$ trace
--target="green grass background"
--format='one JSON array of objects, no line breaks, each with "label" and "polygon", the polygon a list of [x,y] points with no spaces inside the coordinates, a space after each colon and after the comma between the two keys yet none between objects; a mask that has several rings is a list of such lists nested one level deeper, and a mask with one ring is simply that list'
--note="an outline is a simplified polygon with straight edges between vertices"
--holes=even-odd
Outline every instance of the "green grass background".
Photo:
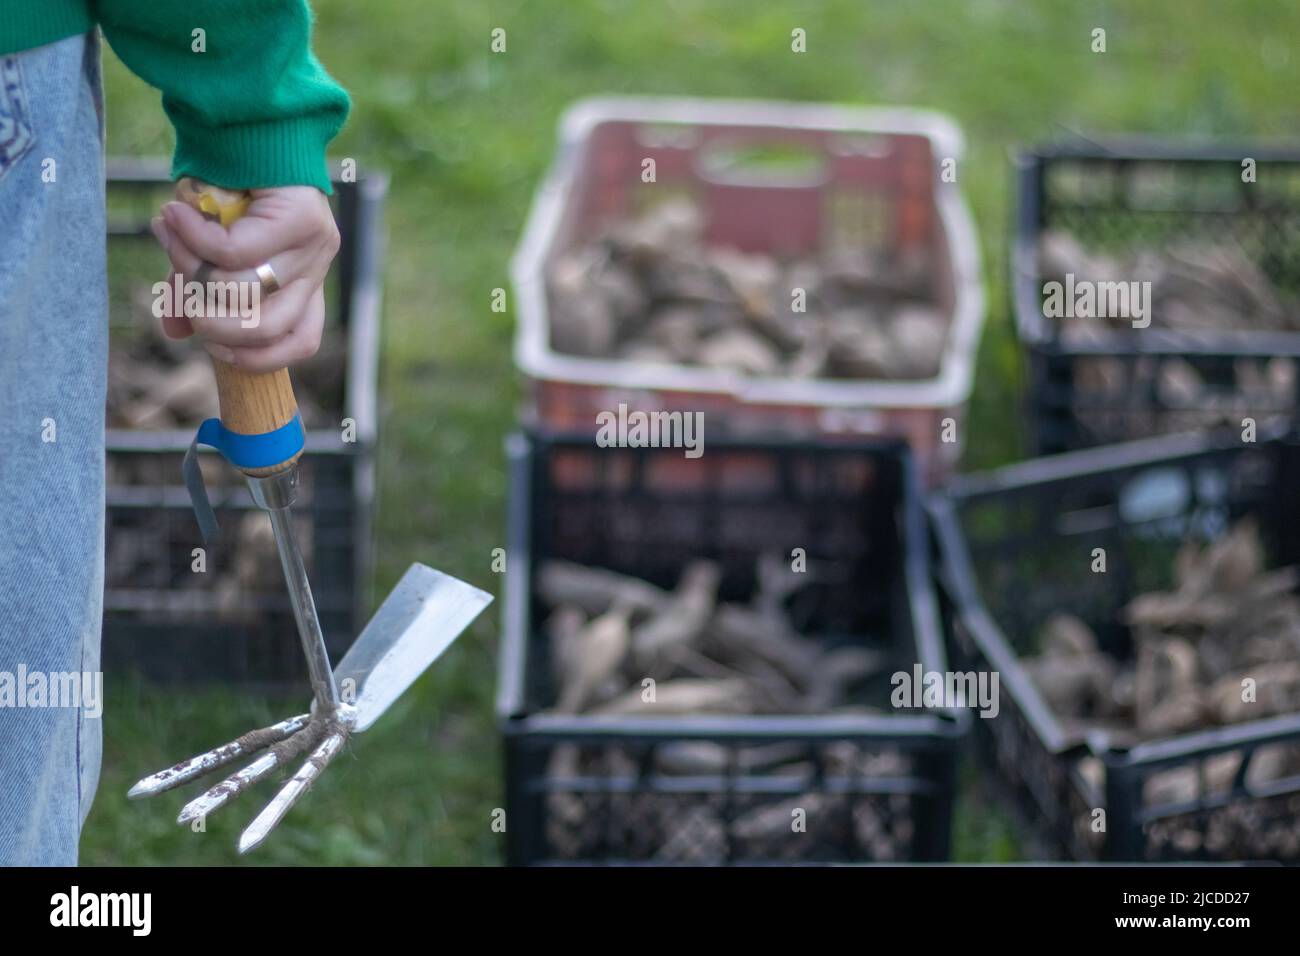
[{"label": "green grass background", "polygon": [[[957,174],[979,226],[989,306],[967,439],[966,468],[994,465],[1018,454],[1021,372],[1007,308],[1004,277],[1010,216],[1008,153],[1018,143],[1120,131],[1184,136],[1295,138],[1300,74],[1300,7],[1288,2],[1026,2],[1019,0],[888,2],[532,0],[316,0],[318,56],[354,96],[353,117],[331,152],[392,174],[382,360],[378,595],[417,558],[498,592],[490,551],[504,545],[503,440],[521,396],[511,359],[512,316],[489,310],[491,289],[507,285],[506,265],[535,187],[552,155],[555,121],[568,102],[597,93],[684,94],[910,105],[947,111],[963,126],[968,143]],[[498,740],[491,712],[498,617],[494,608],[328,775],[279,833],[247,862],[281,864],[476,864],[498,862],[503,838],[491,829],[492,810],[503,803]],[[82,837],[82,860],[89,864],[232,863],[236,835],[265,794],[260,791],[213,818],[202,835],[174,827],[179,797],[128,805],[123,794],[135,776],[293,712],[303,703],[225,690],[175,692],[110,674],[100,795]],[[110,154],[167,155],[173,141],[155,94],[109,55],[106,67]],[[1002,860],[1019,852],[1007,822],[982,794],[976,772],[967,770],[957,817],[955,849],[959,860]],[[507,30],[507,52],[489,52],[490,31]],[[807,53],[790,52],[791,29],[807,32]],[[1107,52],[1091,53],[1092,29],[1106,29]]]}]

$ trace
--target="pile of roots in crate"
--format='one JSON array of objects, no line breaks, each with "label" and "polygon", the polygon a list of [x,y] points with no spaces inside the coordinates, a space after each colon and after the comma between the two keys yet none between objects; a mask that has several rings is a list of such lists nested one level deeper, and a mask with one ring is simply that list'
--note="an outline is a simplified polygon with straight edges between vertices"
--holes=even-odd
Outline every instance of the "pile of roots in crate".
[{"label": "pile of roots in crate", "polygon": [[[140,610],[186,617],[195,616],[194,594],[205,591],[204,612],[227,624],[254,624],[263,622],[269,607],[279,608],[284,590],[271,523],[263,511],[255,509],[225,516],[220,540],[230,559],[208,565],[205,557],[203,573],[197,573],[192,547],[198,536],[191,513],[142,508],[117,513],[106,539],[106,570],[108,589],[118,595],[124,591],[153,594],[153,604]],[[309,514],[292,515],[296,538],[310,566],[316,530]],[[239,480],[239,474],[211,455],[202,464],[205,476],[210,473],[227,483]],[[124,469],[110,458],[110,475],[120,474]],[[214,482],[204,479],[211,489]]]},{"label": "pile of roots in crate", "polygon": [[1024,662],[1038,688],[1057,713],[1077,726],[1105,730],[1117,746],[1291,712],[1300,704],[1300,597],[1295,593],[1300,574],[1293,566],[1265,572],[1257,525],[1246,518],[1220,539],[1202,547],[1189,541],[1180,548],[1175,567],[1175,589],[1138,595],[1122,612],[1137,650],[1132,661],[1122,664],[1100,649],[1092,630],[1074,615],[1056,615],[1048,621],[1041,636],[1042,653]]},{"label": "pile of roots in crate", "polygon": [[[1041,280],[1065,282],[1069,276],[1080,290],[1079,283],[1150,283],[1148,327],[1172,331],[1221,333],[1300,330],[1300,303],[1277,287],[1250,257],[1233,244],[1205,239],[1188,239],[1160,248],[1138,248],[1129,253],[1113,254],[1090,249],[1070,232],[1058,229],[1045,231],[1039,241],[1039,267]],[[1121,314],[1107,314],[1099,302],[1094,309],[1072,309],[1060,318],[1062,339],[1070,344],[1094,341],[1100,331],[1133,328],[1132,308]]]},{"label": "pile of roots in crate", "polygon": [[[1094,632],[1078,617],[1059,613],[1048,620],[1040,636],[1041,653],[1022,662],[1037,688],[1073,737],[1102,732],[1109,746],[1123,748],[1148,741],[1300,711],[1300,573],[1295,566],[1266,570],[1257,524],[1250,518],[1239,521],[1228,533],[1205,546],[1185,541],[1175,559],[1172,590],[1140,594],[1125,607],[1121,616],[1132,637],[1134,654],[1124,662],[1101,650]],[[1198,792],[1195,766],[1155,774],[1148,782],[1146,800],[1159,803],[1190,799]],[[1250,783],[1261,784],[1300,772],[1300,753],[1295,748],[1261,749],[1251,767]],[[1207,765],[1211,788],[1224,789],[1239,766],[1239,755],[1231,753]]]},{"label": "pile of roots in crate", "polygon": [[[1256,263],[1235,244],[1207,239],[1188,239],[1160,248],[1139,248],[1118,255],[1088,248],[1068,231],[1053,229],[1039,236],[1038,261],[1040,282],[1059,284],[1044,298],[1044,308],[1067,349],[1096,344],[1120,330],[1160,330],[1210,342],[1226,342],[1254,333],[1300,331],[1300,301],[1275,285]],[[1091,356],[1078,359],[1073,384],[1078,396],[1076,414],[1095,434],[1132,438],[1158,433],[1228,425],[1239,427],[1243,418],[1291,408],[1297,392],[1296,360],[1286,356],[1260,357],[1240,355],[1231,361],[1231,383],[1228,387],[1187,358],[1170,355],[1126,360],[1113,356]],[[1125,398],[1150,388],[1161,414],[1136,412]],[[1107,406],[1123,408],[1122,422],[1108,418]],[[1075,301],[1064,301],[1075,288]]]},{"label": "pile of roots in crate", "polygon": [[[552,609],[546,622],[555,695],[551,713],[665,720],[712,715],[884,714],[892,655],[884,643],[834,645],[796,631],[786,604],[817,572],[795,572],[774,553],[757,560],[758,590],[747,604],[719,600],[719,565],[706,559],[688,563],[673,591],[611,571],[551,559],[538,568],[538,592]],[[855,852],[877,860],[906,860],[917,823],[906,793],[858,800],[828,789],[825,781],[906,777],[909,764],[898,750],[844,739],[816,742],[790,738],[760,743],[682,738],[659,742],[648,751],[635,742],[563,743],[552,749],[545,772],[553,790],[547,797],[546,838],[558,858],[579,859],[612,851],[664,862],[721,862],[728,846],[744,859],[806,859],[820,850],[837,858]],[[634,781],[646,774],[683,781],[720,780],[726,775],[801,782],[801,793],[756,792],[727,798],[683,790],[678,800],[632,791],[595,806],[570,786],[577,780]],[[622,829],[612,835],[600,821],[614,813]],[[791,824],[803,819],[809,835]]]},{"label": "pile of roots in crate", "polygon": [[656,204],[639,216],[614,223],[601,237],[556,259],[547,277],[552,301],[551,346],[558,351],[582,356],[701,366],[745,375],[814,379],[926,379],[938,375],[950,320],[932,301],[935,280],[930,258],[923,248],[891,257],[875,256],[862,249],[842,248],[785,261],[771,255],[705,245],[702,211],[688,199],[677,198]]},{"label": "pile of roots in crate", "polygon": [[661,717],[701,714],[793,714],[865,709],[851,704],[851,691],[865,680],[884,673],[890,661],[885,650],[854,646],[831,648],[796,631],[785,610],[785,600],[809,579],[811,572],[794,572],[774,554],[758,560],[759,590],[747,605],[718,600],[720,572],[716,562],[698,559],[683,570],[677,587],[669,593],[641,579],[552,559],[539,569],[539,592],[552,610],[547,623],[558,712]]}]

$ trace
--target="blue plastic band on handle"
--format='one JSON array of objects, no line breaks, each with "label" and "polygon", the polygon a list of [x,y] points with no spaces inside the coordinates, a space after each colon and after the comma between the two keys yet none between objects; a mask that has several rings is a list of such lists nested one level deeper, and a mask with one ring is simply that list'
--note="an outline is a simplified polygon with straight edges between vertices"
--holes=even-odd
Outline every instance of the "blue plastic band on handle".
[{"label": "blue plastic band on handle", "polygon": [[299,454],[305,448],[305,434],[299,413],[295,413],[292,419],[284,425],[270,432],[251,435],[230,431],[216,418],[204,420],[185,456],[182,466],[183,477],[205,542],[215,537],[219,531],[197,460],[197,446],[202,445],[216,449],[234,466],[241,469],[266,468],[282,464]]},{"label": "blue plastic band on handle", "polygon": [[272,467],[289,460],[302,451],[305,445],[305,435],[299,413],[295,413],[292,419],[282,426],[270,432],[252,435],[239,433],[229,430],[216,418],[206,420],[201,424],[195,440],[196,444],[207,446],[219,451],[233,466],[243,469]]}]

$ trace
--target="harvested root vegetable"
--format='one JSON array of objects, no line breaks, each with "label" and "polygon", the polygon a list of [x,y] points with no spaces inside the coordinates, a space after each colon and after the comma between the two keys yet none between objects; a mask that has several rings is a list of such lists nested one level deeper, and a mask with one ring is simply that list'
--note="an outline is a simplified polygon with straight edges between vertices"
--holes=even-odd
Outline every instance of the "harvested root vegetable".
[{"label": "harvested root vegetable", "polygon": [[672,598],[660,607],[659,612],[632,634],[632,651],[637,665],[649,668],[662,658],[671,655],[675,648],[694,644],[709,621],[714,609],[720,576],[719,568],[715,563],[707,561],[695,561],[687,567]]},{"label": "harvested root vegetable", "polygon": [[538,576],[538,590],[543,599],[551,606],[574,605],[590,615],[602,613],[615,603],[625,604],[635,610],[651,612],[667,602],[669,594],[647,582],[603,569],[587,567],[569,562],[553,560],[547,562],[540,568]]},{"label": "harvested root vegetable", "polygon": [[[1102,283],[1115,290],[1148,289],[1141,326],[1215,342],[1261,332],[1300,331],[1300,299],[1283,293],[1242,250],[1215,239],[1184,240],[1161,250],[1134,248],[1112,252],[1088,248],[1069,232],[1054,230],[1043,233],[1038,245],[1038,277],[1044,285],[1055,281],[1067,288],[1095,287],[1100,302]],[[1289,416],[1295,404],[1297,368],[1292,358],[1243,356],[1233,360],[1231,386],[1181,357],[1134,356],[1128,361],[1109,356],[1081,356],[1074,361],[1075,415],[1098,442],[1222,426],[1240,427],[1243,416],[1263,423]],[[1067,346],[1091,345],[1117,329],[1141,335],[1144,328],[1135,329],[1132,306],[1122,315],[1080,315],[1076,308],[1048,318]],[[1136,410],[1127,399],[1142,393],[1154,394],[1160,409]],[[1096,306],[1093,312],[1113,311]]]},{"label": "harvested root vegetable", "polygon": [[[1179,331],[1288,331],[1300,329],[1300,312],[1281,295],[1270,280],[1241,250],[1214,240],[1188,240],[1160,250],[1140,248],[1114,254],[1087,249],[1075,236],[1063,231],[1048,231],[1039,239],[1039,277],[1045,282],[1063,282],[1072,275],[1074,283],[1112,283],[1151,282],[1151,327]],[[1060,319],[1063,335],[1087,335],[1100,323],[1131,329],[1132,316],[1075,316]]]},{"label": "harvested root vegetable", "polygon": [[629,620],[632,611],[627,605],[618,605],[591,622],[574,637],[572,649],[567,656],[570,665],[564,680],[556,708],[563,712],[577,712],[598,696],[616,674],[629,646]]},{"label": "harvested root vegetable", "polygon": [[741,714],[755,712],[757,705],[757,697],[750,683],[742,679],[705,679],[678,678],[660,682],[653,687],[630,689],[613,700],[594,709],[594,714],[609,715],[662,717],[703,714]]},{"label": "harvested root vegetable", "polygon": [[840,248],[798,260],[783,261],[766,254],[706,245],[704,215],[690,199],[676,198],[655,205],[637,217],[615,223],[602,236],[557,258],[548,272],[552,348],[568,354],[649,362],[691,364],[749,376],[870,379],[923,379],[938,375],[950,319],[935,303],[929,254],[915,248],[883,258]]},{"label": "harvested root vegetable", "polygon": [[1123,662],[1102,651],[1089,625],[1070,615],[1052,616],[1040,634],[1041,654],[1023,660],[1025,669],[1053,711],[1076,731],[1105,730],[1120,745],[1300,711],[1300,598],[1296,592],[1298,577],[1294,567],[1267,571],[1257,523],[1247,517],[1209,545],[1184,544],[1175,558],[1174,590],[1138,595],[1123,609],[1122,620],[1129,626],[1135,654]]},{"label": "harvested root vegetable", "polygon": [[672,593],[617,572],[560,561],[543,562],[536,575],[538,593],[553,609],[545,622],[558,712],[633,715],[711,713],[821,713],[844,709],[863,682],[887,673],[891,660],[884,647],[833,646],[796,633],[783,604],[816,576],[814,572],[794,574],[777,566],[779,559],[766,555],[756,565],[758,588],[749,605],[717,601],[722,572],[715,562],[700,559],[686,565]]}]

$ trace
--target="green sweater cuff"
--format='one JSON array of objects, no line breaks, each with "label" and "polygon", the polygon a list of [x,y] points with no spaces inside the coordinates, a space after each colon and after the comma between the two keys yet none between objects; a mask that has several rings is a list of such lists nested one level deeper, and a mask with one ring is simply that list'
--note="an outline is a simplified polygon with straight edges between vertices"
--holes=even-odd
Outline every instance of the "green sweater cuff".
[{"label": "green sweater cuff", "polygon": [[93,20],[85,0],[44,0],[38,10],[31,4],[0,0],[0,55],[36,48],[90,30]]},{"label": "green sweater cuff", "polygon": [[312,185],[328,195],[333,192],[325,156],[326,146],[338,129],[341,120],[337,115],[313,116],[263,123],[207,128],[193,123],[169,110],[169,115],[176,129],[177,139],[172,168],[173,177],[194,176],[214,185],[232,189],[248,189],[295,185]]}]

